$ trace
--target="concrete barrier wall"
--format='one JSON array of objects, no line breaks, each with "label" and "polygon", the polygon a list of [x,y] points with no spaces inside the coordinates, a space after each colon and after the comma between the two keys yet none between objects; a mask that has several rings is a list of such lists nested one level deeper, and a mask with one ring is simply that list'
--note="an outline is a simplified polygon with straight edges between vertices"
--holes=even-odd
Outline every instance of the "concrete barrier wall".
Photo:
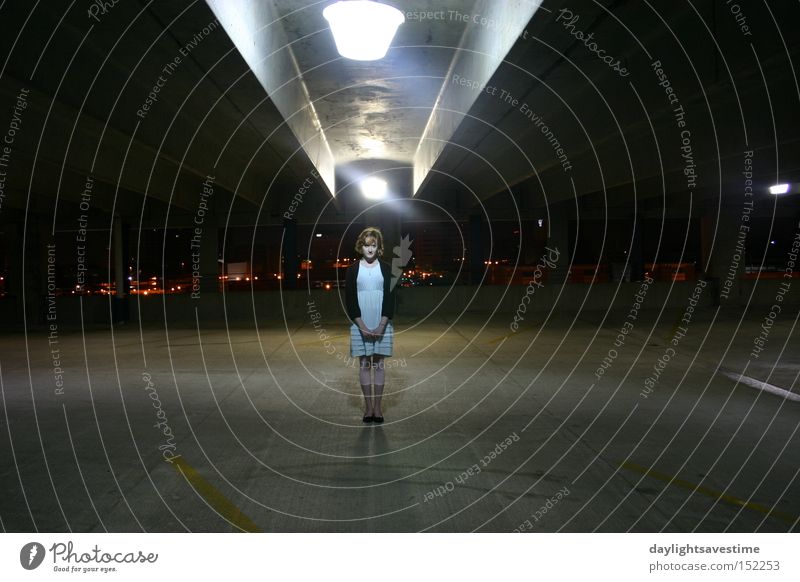
[{"label": "concrete barrier wall", "polygon": [[[455,315],[464,312],[506,315],[510,321],[523,303],[525,313],[533,313],[619,310],[626,311],[630,309],[638,292],[644,291],[640,283],[570,284],[563,286],[544,286],[540,288],[489,286],[479,288],[471,286],[401,288],[398,293],[396,318],[412,320],[432,314]],[[309,311],[316,310],[328,324],[346,322],[342,290],[328,290],[245,293],[207,294],[195,301],[188,295],[142,296],[130,298],[129,312],[130,320],[157,323],[166,321],[175,324],[192,324],[197,317],[202,324],[224,324],[226,320],[239,323],[288,320],[290,327],[310,323]],[[82,313],[84,325],[108,325],[110,318],[109,297],[83,297],[82,304],[77,296],[58,297],[56,304],[56,314],[59,327],[80,327]],[[642,309],[684,308],[696,288],[698,282],[652,283],[646,290]],[[756,285],[756,281],[742,281],[738,293],[723,302],[723,306],[736,307],[767,308],[775,303],[781,281],[763,280]],[[0,299],[0,317],[4,329],[22,327],[22,311],[12,296]],[[715,306],[716,291],[710,281],[700,295],[697,305],[707,308]],[[800,306],[800,284],[784,296],[783,305]],[[45,326],[45,304],[43,298],[39,322],[29,321],[29,325]],[[529,289],[534,289],[529,300],[522,301]]]}]

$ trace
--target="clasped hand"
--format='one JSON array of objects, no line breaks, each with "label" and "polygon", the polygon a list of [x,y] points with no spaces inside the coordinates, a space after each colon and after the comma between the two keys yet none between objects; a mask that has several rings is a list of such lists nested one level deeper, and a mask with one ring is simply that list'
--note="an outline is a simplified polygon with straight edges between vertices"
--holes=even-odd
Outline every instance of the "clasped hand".
[{"label": "clasped hand", "polygon": [[379,324],[374,330],[370,330],[365,327],[361,327],[360,330],[365,340],[375,341],[379,340],[384,334],[385,330],[385,326]]}]

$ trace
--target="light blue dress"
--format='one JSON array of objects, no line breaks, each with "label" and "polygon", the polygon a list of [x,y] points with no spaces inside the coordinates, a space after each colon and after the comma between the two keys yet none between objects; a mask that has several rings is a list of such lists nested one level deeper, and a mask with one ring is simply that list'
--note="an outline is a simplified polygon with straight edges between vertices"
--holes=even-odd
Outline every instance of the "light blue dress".
[{"label": "light blue dress", "polygon": [[[363,322],[368,329],[374,329],[380,324],[382,307],[384,279],[380,266],[376,260],[374,267],[368,268],[361,263],[359,269],[357,280],[357,290],[358,302]],[[393,347],[393,329],[391,319],[387,324],[384,334],[378,341],[365,340],[356,324],[351,325],[351,357],[376,355],[391,356]]]}]

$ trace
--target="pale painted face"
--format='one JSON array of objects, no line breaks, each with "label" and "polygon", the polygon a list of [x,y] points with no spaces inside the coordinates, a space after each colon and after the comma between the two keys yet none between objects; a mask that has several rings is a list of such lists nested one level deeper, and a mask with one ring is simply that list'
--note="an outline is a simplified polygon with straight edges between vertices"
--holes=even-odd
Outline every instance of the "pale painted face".
[{"label": "pale painted face", "polygon": [[362,248],[362,254],[364,258],[367,262],[371,262],[376,259],[377,255],[377,240],[373,237],[367,237],[364,241]]}]

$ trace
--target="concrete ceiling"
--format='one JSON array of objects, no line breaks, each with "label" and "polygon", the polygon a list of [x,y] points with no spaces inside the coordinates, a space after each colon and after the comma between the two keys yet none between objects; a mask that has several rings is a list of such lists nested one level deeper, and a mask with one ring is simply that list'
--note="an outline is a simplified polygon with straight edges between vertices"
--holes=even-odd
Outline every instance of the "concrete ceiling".
[{"label": "concrete ceiling", "polygon": [[[515,107],[494,96],[482,95],[453,139],[460,147],[450,148],[436,167],[441,173],[431,190],[452,188],[450,176],[458,176],[483,199],[519,184],[534,205],[541,206],[578,195],[623,193],[631,205],[635,188],[636,198],[661,197],[666,193],[714,196],[729,189],[742,190],[743,151],[756,150],[754,168],[763,183],[797,175],[800,168],[800,126],[793,112],[800,105],[797,80],[798,44],[796,37],[780,29],[798,9],[787,4],[771,5],[773,12],[753,6],[746,16],[750,27],[759,33],[746,37],[730,10],[714,2],[696,2],[666,10],[657,3],[620,0],[601,3],[547,3],[549,14],[534,18],[527,28],[527,39],[520,39],[492,79],[492,85],[506,90],[521,102]],[[600,60],[570,33],[578,30],[591,33],[607,53],[620,60],[632,74],[624,78]],[[545,134],[523,111],[523,102],[545,122],[566,151],[572,170],[565,172]],[[681,132],[687,130],[698,181],[690,188],[683,170],[688,163],[683,157]],[[679,101],[671,105],[652,64],[658,61]],[[560,10],[570,5],[578,19],[574,31],[558,21]],[[686,127],[677,127],[675,107],[684,108]]]},{"label": "concrete ceiling", "polygon": [[[13,167],[5,180],[3,212],[51,209],[61,201],[76,201],[88,174],[98,182],[97,209],[138,214],[143,200],[189,210],[196,208],[198,188],[205,176],[213,173],[220,191],[249,217],[278,221],[295,192],[314,169],[323,169],[323,179],[315,182],[296,218],[314,221],[335,190],[332,175],[338,165],[376,160],[421,168],[409,192],[465,215],[479,204],[494,204],[498,213],[513,217],[514,202],[523,211],[573,197],[601,197],[608,206],[632,206],[632,200],[680,199],[690,193],[712,198],[741,189],[742,152],[753,149],[755,175],[762,186],[778,178],[800,180],[797,71],[798,39],[789,28],[800,14],[798,3],[741,4],[737,18],[728,4],[707,0],[665,5],[643,1],[566,2],[561,0],[492,2],[412,0],[392,2],[406,13],[443,12],[445,18],[403,24],[385,60],[361,64],[339,58],[320,10],[329,2],[279,0],[224,3],[232,14],[245,3],[259,8],[271,24],[248,46],[239,46],[228,28],[219,27],[194,42],[217,14],[203,1],[150,2],[143,0],[120,2],[94,20],[84,6],[65,0],[41,3],[7,0],[0,9],[2,119],[11,119],[19,88],[29,88],[31,98],[13,148]],[[659,59],[686,114],[697,184],[688,188],[675,113],[651,64]],[[265,90],[264,75],[250,63],[267,58],[269,42],[292,51],[288,69],[272,72],[296,81],[279,90]],[[144,119],[136,116],[166,65],[191,46]],[[623,78],[576,37],[576,31],[594,35],[595,43],[631,73]],[[454,84],[458,74],[497,89],[494,95]],[[531,18],[489,18],[493,10],[527,10]],[[492,54],[493,67],[467,62],[476,53]],[[324,219],[338,220],[342,209],[328,205]],[[570,28],[561,11],[568,9],[579,17]],[[238,27],[256,25],[240,15]],[[564,150],[561,160],[553,140]]]},{"label": "concrete ceiling", "polygon": [[360,62],[339,57],[327,22],[321,15],[327,1],[251,0],[206,0],[220,22],[277,107],[333,195],[336,191],[335,170],[350,162],[371,159],[414,165],[414,180],[409,195],[419,190],[446,144],[479,94],[451,82],[452,78],[468,79],[472,85],[486,85],[540,4],[531,0],[500,3],[488,0],[406,0],[395,4],[408,19],[399,29],[389,53],[380,61]]},{"label": "concrete ceiling", "polygon": [[[290,42],[310,95],[338,164],[360,159],[384,158],[411,164],[418,144],[465,30],[467,23],[442,20],[409,21],[400,27],[389,52],[383,60],[371,62],[360,62],[341,58],[337,53],[327,21],[322,17],[321,9],[330,2],[276,0],[277,11]],[[475,0],[438,1],[418,0],[397,5],[410,14],[424,14],[447,10],[470,13]]]}]

